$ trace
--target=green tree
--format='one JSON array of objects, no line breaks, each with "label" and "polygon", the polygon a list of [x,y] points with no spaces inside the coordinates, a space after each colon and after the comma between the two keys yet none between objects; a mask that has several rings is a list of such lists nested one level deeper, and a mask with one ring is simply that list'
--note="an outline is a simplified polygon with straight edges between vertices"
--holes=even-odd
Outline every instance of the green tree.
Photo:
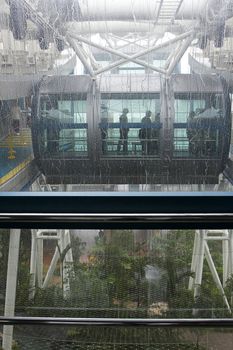
[{"label": "green tree", "polygon": [[94,270],[101,278],[107,282],[109,299],[112,305],[116,304],[122,307],[128,302],[135,302],[138,308],[139,307],[147,304],[147,282],[145,279],[145,268],[149,259],[146,252],[142,253],[145,243],[135,243],[133,232],[129,230],[113,231],[111,233],[111,237],[108,239],[104,236],[97,240],[96,246],[93,250],[94,264]]}]

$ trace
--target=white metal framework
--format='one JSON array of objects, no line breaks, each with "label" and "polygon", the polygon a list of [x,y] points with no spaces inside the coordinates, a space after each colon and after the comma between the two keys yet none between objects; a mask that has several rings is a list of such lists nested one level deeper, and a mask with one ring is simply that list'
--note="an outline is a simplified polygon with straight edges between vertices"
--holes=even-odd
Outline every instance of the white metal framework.
[{"label": "white metal framework", "polygon": [[[194,297],[196,300],[199,298],[201,289],[203,273],[204,259],[205,258],[207,262],[214,281],[221,294],[225,304],[231,315],[231,308],[228,300],[225,294],[224,289],[226,286],[227,280],[232,276],[233,270],[233,234],[232,230],[196,230],[195,236],[193,252],[191,268],[191,271],[194,275],[194,277],[190,277],[189,284],[189,289],[194,290]],[[221,279],[218,273],[212,256],[210,250],[208,243],[210,241],[222,241],[222,248],[223,274]]]},{"label": "white metal framework", "polygon": [[[103,0],[66,0],[57,2],[52,0],[49,6],[43,0],[13,0],[24,7],[28,17],[28,21],[34,25],[28,27],[28,34],[25,40],[15,40],[4,53],[4,59],[8,60],[6,67],[10,67],[10,61],[14,67],[15,57],[19,57],[16,62],[24,62],[20,69],[20,73],[27,72],[22,68],[27,66],[27,70],[30,74],[36,63],[36,69],[40,69],[40,61],[48,66],[45,70],[51,68],[55,55],[60,54],[50,46],[50,50],[41,51],[38,47],[34,53],[39,27],[49,33],[50,43],[56,38],[63,41],[67,46],[72,48],[89,74],[94,78],[98,75],[115,68],[127,62],[134,62],[144,67],[148,70],[157,72],[169,76],[175,63],[178,62],[192,42],[204,35],[211,36],[208,31],[218,30],[219,19],[232,17],[233,10],[230,1],[204,0],[144,0],[125,1]],[[173,39],[177,44],[176,50],[171,49],[174,56],[170,66],[167,62],[165,67],[160,69],[144,58],[139,59],[143,54],[141,48],[151,48],[145,55],[157,49],[157,45],[166,43],[165,47],[171,46],[173,38],[167,41],[165,35],[168,31],[177,37]],[[116,63],[114,58],[107,67],[101,66],[95,59],[92,51],[93,47],[121,58]],[[3,27],[1,38],[7,49],[10,36],[9,29]],[[5,0],[1,0],[2,5],[0,11],[9,19],[9,7]],[[70,12],[64,7],[66,2],[71,7]],[[11,53],[13,46],[17,48],[13,56]],[[64,20],[64,8],[68,13]],[[27,46],[26,52],[24,46],[26,42]],[[77,14],[72,16],[72,11]],[[157,41],[162,38],[162,43]],[[59,9],[57,3],[61,5]]]}]

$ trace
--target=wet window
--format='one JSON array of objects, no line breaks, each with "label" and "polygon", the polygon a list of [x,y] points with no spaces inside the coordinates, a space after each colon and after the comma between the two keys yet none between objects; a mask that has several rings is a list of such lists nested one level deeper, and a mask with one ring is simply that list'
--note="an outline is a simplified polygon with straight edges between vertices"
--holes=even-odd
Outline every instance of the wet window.
[{"label": "wet window", "polygon": [[[170,209],[168,218],[156,201],[155,193],[161,193],[163,201],[170,192],[187,192],[201,199],[211,192],[203,217],[224,193],[224,202],[233,192],[233,133],[232,122],[233,70],[233,5],[229,0],[0,0],[0,192],[7,192],[7,199],[0,201],[3,209],[12,192],[16,192],[14,204],[19,203],[16,212],[3,214],[0,209],[0,315],[7,317],[55,317],[146,319],[210,319],[233,318],[233,231],[229,225],[222,230],[197,228],[193,229],[157,229],[161,223],[159,214],[169,222],[177,210],[176,203]],[[232,328],[189,328],[135,327],[92,325],[57,327],[19,325],[0,325],[0,350],[199,350],[228,350],[233,347]],[[39,198],[58,196],[60,192],[67,192],[64,197],[76,198],[75,207],[82,196],[97,198],[97,191],[106,199],[106,213],[99,214],[100,203],[84,212],[81,204],[81,212],[75,213],[60,200],[41,208]],[[129,204],[126,216],[118,215],[129,198],[136,195],[129,192],[140,192],[137,203],[144,219],[154,224],[149,228],[132,229],[129,222],[137,223],[141,220]],[[85,230],[77,224],[73,229],[65,228],[66,223],[81,217],[92,223],[90,211],[106,224],[110,218],[115,225],[103,230],[100,224],[92,230]],[[16,225],[15,216],[25,219],[25,192],[32,192],[34,206],[30,207],[27,228],[4,228],[6,222]],[[147,191],[153,200],[153,220],[148,219],[145,206]],[[45,226],[30,228],[34,216],[46,221]],[[121,197],[120,192],[125,192],[122,200],[115,207],[109,196]],[[122,230],[120,224],[130,212],[132,216]],[[54,229],[50,219],[59,221],[63,228]],[[222,216],[218,212],[211,222],[220,223]],[[224,213],[224,220],[232,220],[232,211]],[[51,216],[45,220],[44,209],[49,209]],[[191,209],[197,214],[198,210],[196,203]]]},{"label": "wet window", "polygon": [[[15,230],[0,230],[0,261],[2,268],[0,272],[1,303],[8,303],[12,297],[9,291],[5,294],[5,285],[10,273],[11,282],[16,283],[15,316],[80,318],[98,318],[155,320],[178,319],[219,319],[231,317],[232,280],[230,262],[232,258],[232,251],[228,242],[232,241],[232,230],[118,230],[43,230],[36,231],[22,230],[21,235]],[[232,347],[232,328],[212,328],[172,327],[168,328],[111,326],[91,325],[73,326],[69,324],[61,327],[40,325],[14,326],[14,343],[21,348],[70,349],[77,348],[83,350],[87,347],[91,349],[130,349],[154,349],[155,344],[158,349],[196,349],[197,344],[201,343],[204,350],[213,346],[217,349]],[[20,246],[17,276],[12,264],[7,274],[7,249],[14,238],[14,245],[9,248],[15,259]],[[198,245],[202,247],[197,256]],[[36,249],[31,252],[31,243]],[[220,259],[223,253],[224,260]]]}]

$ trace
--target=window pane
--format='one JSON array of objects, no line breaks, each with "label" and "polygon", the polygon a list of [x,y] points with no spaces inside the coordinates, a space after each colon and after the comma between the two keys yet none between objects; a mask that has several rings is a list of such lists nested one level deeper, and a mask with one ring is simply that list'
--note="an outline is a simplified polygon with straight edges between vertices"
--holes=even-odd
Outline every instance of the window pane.
[{"label": "window pane", "polygon": [[[7,272],[12,284],[16,280],[15,316],[52,317],[100,318],[181,319],[209,319],[229,318],[232,307],[231,302],[232,284],[231,265],[232,251],[229,247],[233,237],[232,230],[82,230],[22,230],[19,237],[19,230],[0,230],[0,261],[1,265],[0,276],[1,314],[4,314],[4,304],[6,300],[13,307],[12,300],[14,293],[6,293],[7,265],[11,269]],[[76,348],[81,349],[112,348],[121,349],[142,348],[154,349],[155,344],[160,349],[195,349],[197,340],[208,349],[213,344],[219,350],[224,346],[232,345],[232,330],[228,328],[223,329],[207,328],[185,328],[121,327],[95,327],[88,325],[80,327],[64,326],[60,327],[30,326],[14,326],[14,340],[25,350],[34,344],[40,348],[44,346],[68,349]],[[8,253],[10,239],[15,241],[9,250],[12,264],[8,265]],[[36,249],[38,256],[31,251],[31,243]],[[18,263],[18,274],[13,267]],[[16,258],[19,252],[19,260]]]},{"label": "window pane", "polygon": [[159,131],[161,126],[159,117],[160,113],[160,104],[159,95],[152,95],[126,94],[120,98],[119,94],[115,95],[102,95],[101,106],[101,124],[100,126],[102,138],[102,150],[105,156],[120,156],[123,154],[126,156],[154,156],[158,155]]},{"label": "window pane", "polygon": [[44,140],[45,144],[44,152],[48,158],[57,157],[62,153],[64,157],[71,154],[75,157],[80,156],[85,156],[88,154],[87,143],[87,123],[86,104],[85,96],[79,96],[75,95],[65,96],[54,95],[52,96],[42,96],[40,101],[41,111],[41,116],[44,121],[43,125],[44,131]]}]

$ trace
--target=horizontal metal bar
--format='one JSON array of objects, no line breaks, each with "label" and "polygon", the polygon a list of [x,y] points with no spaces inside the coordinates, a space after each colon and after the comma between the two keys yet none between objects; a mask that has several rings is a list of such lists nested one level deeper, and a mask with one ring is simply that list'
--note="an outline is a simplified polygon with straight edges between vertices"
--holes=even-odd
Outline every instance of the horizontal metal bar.
[{"label": "horizontal metal bar", "polygon": [[[0,224],[3,223],[38,223],[36,224],[45,223],[78,223],[76,224],[85,223],[93,223],[98,224],[103,222],[129,224],[152,222],[150,223],[182,223],[186,224],[199,222],[206,223],[212,223],[213,225],[220,222],[233,224],[233,213],[182,213],[184,214],[176,213],[126,213],[128,214],[120,213],[70,213],[0,213]],[[49,236],[49,238],[53,238],[53,236]],[[43,236],[38,238],[43,238]]]},{"label": "horizontal metal bar", "polygon": [[72,325],[77,326],[104,326],[111,327],[113,326],[134,327],[193,327],[197,328],[202,327],[233,327],[233,318],[219,319],[158,319],[116,318],[65,318],[43,317],[0,317],[0,324],[7,325],[42,325],[40,326],[57,325],[68,326]]},{"label": "horizontal metal bar", "polygon": [[80,193],[76,192],[66,193],[55,192],[33,193],[20,193],[0,193],[0,227],[17,228],[83,228],[87,229],[110,228],[137,228],[141,229],[158,228],[173,229],[192,228],[203,228],[214,229],[233,228],[233,193],[212,192],[176,193],[165,192],[84,192]]},{"label": "horizontal metal bar", "polygon": [[[17,312],[24,311],[32,310],[35,311],[57,311],[86,311],[84,312],[91,311],[113,311],[117,312],[122,311],[126,311],[132,313],[137,313],[140,311],[148,311],[148,308],[144,307],[142,307],[134,309],[114,307],[105,308],[95,307],[88,307],[88,309],[85,307],[62,307],[30,306],[21,307],[17,306]],[[198,310],[201,312],[206,311],[212,312],[210,313],[221,311],[228,313],[229,312],[227,308],[202,308]],[[180,309],[173,308],[169,308],[169,312],[185,312],[183,311],[193,312],[193,308],[178,308]],[[1,309],[4,310],[4,308]]]},{"label": "horizontal metal bar", "polygon": [[48,235],[44,236],[37,236],[36,238],[40,240],[57,240],[60,238],[57,236],[51,236]]},{"label": "horizontal metal bar", "polygon": [[52,213],[123,213],[174,213],[174,209],[178,213],[233,213],[233,192],[139,192],[108,192],[103,191],[101,192],[16,192],[0,193],[0,213]]}]

